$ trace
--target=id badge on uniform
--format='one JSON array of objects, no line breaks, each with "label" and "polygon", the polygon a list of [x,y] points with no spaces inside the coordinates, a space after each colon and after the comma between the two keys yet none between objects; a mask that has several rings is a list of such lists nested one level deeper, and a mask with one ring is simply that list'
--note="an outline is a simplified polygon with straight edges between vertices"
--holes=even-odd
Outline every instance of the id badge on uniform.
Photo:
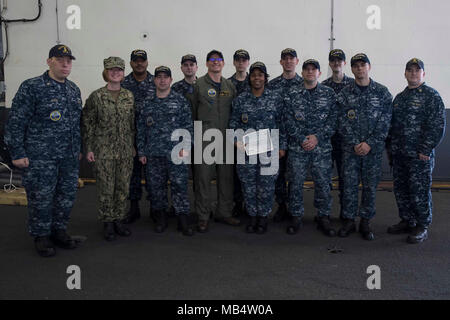
[{"label": "id badge on uniform", "polygon": [[258,131],[247,134],[243,136],[243,143],[247,156],[250,156],[268,152],[273,150],[273,145],[269,129],[263,129]]}]

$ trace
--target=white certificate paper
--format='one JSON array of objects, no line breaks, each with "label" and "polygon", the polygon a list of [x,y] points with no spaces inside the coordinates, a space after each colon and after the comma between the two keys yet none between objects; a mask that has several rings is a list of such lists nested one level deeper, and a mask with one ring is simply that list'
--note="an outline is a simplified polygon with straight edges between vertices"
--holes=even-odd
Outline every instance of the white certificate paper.
[{"label": "white certificate paper", "polygon": [[273,146],[269,129],[263,129],[258,131],[247,134],[243,136],[243,142],[246,153],[249,156],[255,155],[268,152],[273,150]]}]

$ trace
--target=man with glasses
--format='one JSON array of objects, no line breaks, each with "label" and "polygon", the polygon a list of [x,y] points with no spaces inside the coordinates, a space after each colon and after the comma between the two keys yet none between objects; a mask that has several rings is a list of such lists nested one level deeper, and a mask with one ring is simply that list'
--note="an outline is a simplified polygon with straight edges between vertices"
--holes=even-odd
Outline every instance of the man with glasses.
[{"label": "man with glasses", "polygon": [[[210,183],[215,172],[217,184],[217,204],[216,217],[218,221],[234,226],[240,225],[240,221],[232,217],[233,197],[233,165],[225,164],[226,160],[226,144],[232,142],[227,142],[225,131],[228,126],[229,119],[231,112],[231,105],[233,100],[236,96],[236,90],[234,85],[228,80],[222,77],[222,70],[224,66],[223,54],[219,51],[213,50],[207,54],[206,64],[208,71],[206,75],[198,79],[194,86],[194,92],[191,99],[192,111],[194,121],[202,121],[202,134],[209,129],[218,129],[222,133],[223,141],[223,151],[216,155],[216,159],[220,156],[219,163],[206,164],[203,159],[195,159],[200,161],[200,163],[195,163],[194,177],[195,191],[195,207],[198,218],[198,231],[202,233],[207,232],[210,212],[211,197],[210,192],[211,187]],[[201,150],[201,155],[203,155],[203,150],[210,143],[203,143]]]}]

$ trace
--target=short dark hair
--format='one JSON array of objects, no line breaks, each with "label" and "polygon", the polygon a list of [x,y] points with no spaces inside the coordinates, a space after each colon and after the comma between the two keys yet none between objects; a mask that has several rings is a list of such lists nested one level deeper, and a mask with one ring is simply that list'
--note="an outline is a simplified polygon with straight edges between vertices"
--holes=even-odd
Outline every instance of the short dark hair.
[{"label": "short dark hair", "polygon": [[216,56],[217,54],[220,58],[224,59],[222,52],[221,52],[217,50],[214,50],[210,51],[207,55],[206,62],[208,62],[211,56],[215,54]]}]

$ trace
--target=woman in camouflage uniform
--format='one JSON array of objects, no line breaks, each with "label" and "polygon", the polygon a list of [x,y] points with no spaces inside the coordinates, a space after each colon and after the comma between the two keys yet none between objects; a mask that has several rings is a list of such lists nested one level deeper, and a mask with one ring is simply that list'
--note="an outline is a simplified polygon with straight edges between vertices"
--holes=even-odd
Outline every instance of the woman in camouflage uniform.
[{"label": "woman in camouflage uniform", "polygon": [[134,146],[135,124],[134,97],[130,91],[121,87],[124,76],[125,63],[120,57],[110,57],[104,60],[103,78],[107,82],[106,86],[94,91],[87,100],[82,113],[82,125],[84,148],[88,162],[93,162],[95,165],[96,181],[98,193],[99,213],[99,219],[104,222],[104,236],[107,241],[116,240],[116,234],[123,236],[129,236],[132,232],[123,226],[122,221],[126,214],[126,201],[129,191],[129,184],[132,171],[133,157],[135,153]]},{"label": "woman in camouflage uniform", "polygon": [[[265,65],[261,62],[255,62],[250,68],[249,78],[250,90],[244,92],[233,101],[232,113],[229,124],[229,128],[234,130],[241,129],[245,131],[252,129],[256,131],[264,129],[274,130],[280,128],[280,123],[283,103],[279,94],[265,87],[268,80],[268,76]],[[276,166],[276,170],[270,171],[268,169],[273,168],[271,163],[263,163],[259,155],[257,160],[252,164],[250,159],[257,156],[249,156],[245,155],[245,164],[237,164],[237,173],[243,189],[245,205],[250,216],[250,221],[246,228],[247,233],[253,233],[264,234],[267,230],[267,218],[271,211],[274,200],[275,184],[278,174],[278,162]],[[278,145],[274,140],[275,147],[273,152],[279,152],[279,156],[283,157],[285,153],[286,142],[284,137],[280,136]],[[237,141],[236,146],[243,152],[244,146],[242,141]],[[270,150],[265,156],[268,158],[272,158]],[[277,163],[279,158],[275,156]]]}]

